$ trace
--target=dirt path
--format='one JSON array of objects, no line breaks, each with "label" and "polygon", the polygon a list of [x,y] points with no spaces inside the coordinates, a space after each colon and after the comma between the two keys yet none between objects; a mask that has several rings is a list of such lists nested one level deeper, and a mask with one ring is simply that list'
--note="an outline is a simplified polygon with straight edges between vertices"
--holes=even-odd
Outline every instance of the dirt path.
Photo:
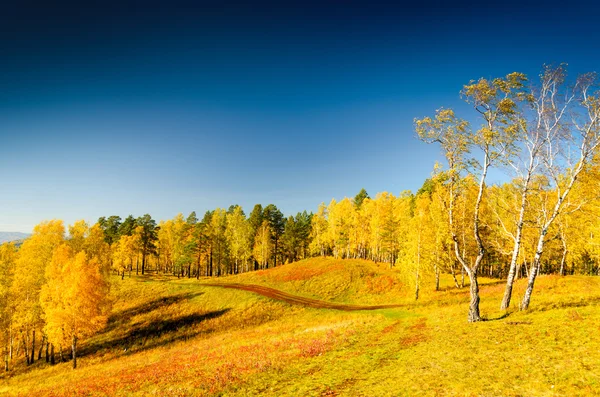
[{"label": "dirt path", "polygon": [[207,286],[236,289],[253,292],[272,299],[284,301],[288,303],[317,308],[322,308],[347,311],[369,310],[373,310],[391,308],[395,308],[405,306],[400,304],[390,305],[362,305],[342,304],[334,303],[313,299],[292,295],[282,291],[267,287],[249,284],[227,283],[202,283],[201,286]]}]

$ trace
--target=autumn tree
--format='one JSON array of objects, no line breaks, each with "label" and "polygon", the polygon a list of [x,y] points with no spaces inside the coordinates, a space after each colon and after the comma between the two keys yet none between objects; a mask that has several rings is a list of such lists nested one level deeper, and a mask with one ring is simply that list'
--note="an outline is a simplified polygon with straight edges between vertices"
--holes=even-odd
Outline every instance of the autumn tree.
[{"label": "autumn tree", "polygon": [[75,254],[71,246],[63,244],[57,248],[45,271],[47,282],[42,289],[41,298],[46,324],[44,328],[46,333],[53,344],[60,344],[70,343],[73,361],[73,368],[77,368],[77,343],[82,339],[92,335],[103,328],[107,322],[110,303],[108,297],[110,285],[107,274],[103,271],[102,266],[95,258],[89,260],[84,251]]},{"label": "autumn tree", "polygon": [[464,252],[461,252],[460,236],[456,222],[456,207],[461,191],[461,174],[466,170],[467,164],[466,156],[470,149],[470,137],[469,124],[456,116],[452,109],[439,109],[434,118],[426,117],[420,120],[415,120],[415,129],[420,139],[429,144],[434,143],[439,144],[446,159],[448,168],[446,172],[438,174],[438,179],[444,188],[445,196],[440,197],[447,211],[449,230],[452,236],[455,256],[463,269],[465,269]]},{"label": "autumn tree", "polygon": [[[541,260],[545,245],[548,239],[548,232],[563,209],[569,195],[583,171],[593,159],[598,150],[600,143],[600,91],[592,92],[597,83],[596,75],[592,72],[578,77],[572,87],[557,87],[556,95],[551,95],[549,106],[554,106],[548,115],[543,118],[543,130],[546,135],[542,159],[544,172],[553,188],[554,196],[551,201],[546,201],[544,210],[539,212],[540,220],[535,255],[532,262],[529,274],[527,287],[520,308],[525,311],[529,306],[536,278],[540,270]],[[553,109],[565,108],[564,112],[569,111],[571,119],[567,125],[560,129],[560,134],[550,127],[555,123],[562,123]]]},{"label": "autumn tree", "polygon": [[171,233],[173,253],[173,259],[174,263],[180,272],[186,272],[189,278],[190,277],[191,267],[193,260],[188,244],[190,237],[190,226],[180,212],[172,221],[172,233]]},{"label": "autumn tree", "polygon": [[112,251],[112,259],[113,267],[117,272],[121,274],[121,278],[123,279],[126,271],[131,275],[133,265],[133,261],[137,258],[141,248],[141,240],[139,234],[135,234],[131,235],[125,235],[121,236]]},{"label": "autumn tree", "polygon": [[[465,121],[458,119],[452,110],[446,109],[439,110],[434,118],[415,120],[416,131],[421,139],[429,143],[439,143],[448,162],[450,176],[449,221],[455,244],[455,256],[469,276],[471,300],[468,317],[469,322],[481,321],[479,310],[479,289],[477,275],[486,251],[486,246],[482,237],[480,211],[485,189],[486,178],[490,167],[503,161],[513,153],[518,126],[518,115],[516,102],[520,99],[526,77],[519,73],[512,73],[503,78],[497,78],[492,81],[482,78],[463,87],[462,94],[466,101],[473,106],[483,120],[483,124],[479,130],[472,132]],[[475,259],[472,264],[467,262],[459,249],[459,241],[454,228],[454,202],[456,198],[456,183],[461,171],[465,170],[468,165],[474,165],[473,171],[477,170],[479,179],[477,196],[472,203],[473,213],[472,232],[477,245]],[[475,148],[482,158],[479,162],[472,158],[467,160],[466,155]]]},{"label": "autumn tree", "polygon": [[328,251],[329,246],[328,243],[328,232],[327,209],[326,203],[321,203],[318,208],[317,213],[312,217],[311,222],[310,240],[311,240],[309,247],[311,254],[316,255],[324,256]]},{"label": "autumn tree", "polygon": [[427,194],[420,194],[415,197],[413,215],[408,221],[409,228],[402,238],[406,241],[405,258],[403,265],[413,277],[415,288],[415,300],[418,300],[422,281],[426,274],[430,274],[436,265],[437,257],[442,247],[435,245],[440,243],[435,239],[434,226],[431,222],[430,211],[430,207],[431,201]]},{"label": "autumn tree", "polygon": [[[510,235],[513,241],[513,246],[504,296],[500,307],[505,310],[509,307],[515,278],[528,202],[528,197],[532,180],[541,170],[541,165],[546,150],[559,142],[557,141],[563,130],[570,106],[575,98],[574,91],[564,96],[564,90],[566,71],[564,64],[555,68],[546,65],[541,73],[539,87],[532,89],[524,98],[528,109],[523,112],[524,116],[522,122],[518,124],[517,134],[520,151],[517,156],[510,158],[508,163],[517,176],[515,182],[520,193],[520,201],[514,231]],[[525,119],[529,115],[529,120]]]},{"label": "autumn tree", "polygon": [[226,233],[227,223],[227,214],[225,210],[217,207],[211,214],[209,223],[207,225],[207,231],[210,241],[211,269],[212,273],[211,275],[221,276],[227,273],[228,257],[228,249]]},{"label": "autumn tree", "polygon": [[352,215],[355,210],[354,204],[352,202],[349,198],[344,198],[338,202],[333,198],[327,209],[328,215],[328,227],[327,229],[329,233],[328,238],[330,242],[334,257],[339,258],[348,258],[350,255],[350,241],[352,226]]},{"label": "autumn tree", "polygon": [[[352,224],[353,224],[352,232],[350,240],[355,259],[356,258],[361,258],[366,259],[369,251],[369,242],[371,231],[370,226],[372,214],[370,210],[372,201],[368,196],[361,201],[355,197],[354,202],[356,208],[353,214]],[[356,204],[360,201],[360,205]]]},{"label": "autumn tree", "polygon": [[42,310],[40,304],[40,295],[41,289],[45,282],[45,268],[51,260],[55,248],[64,241],[65,228],[61,220],[53,220],[38,224],[34,229],[32,236],[25,240],[19,251],[19,256],[17,260],[14,278],[11,288],[11,293],[14,298],[15,305],[14,328],[20,334],[25,353],[27,363],[32,364],[35,358],[36,331],[43,328]]},{"label": "autumn tree", "polygon": [[[231,212],[226,215],[226,238],[229,245],[231,257],[234,263],[233,271],[234,275],[240,272],[240,267],[243,269],[252,255],[251,238],[252,229],[245,216],[244,212],[240,206],[236,206]],[[244,269],[248,270],[247,265]]]},{"label": "autumn tree", "polygon": [[254,241],[253,254],[259,265],[262,269],[266,269],[268,266],[268,261],[272,254],[273,249],[272,234],[268,220],[265,219],[261,225],[258,229]]},{"label": "autumn tree", "polygon": [[2,346],[5,364],[5,371],[9,371],[9,362],[12,357],[13,339],[13,310],[15,303],[11,291],[11,287],[15,271],[15,267],[17,256],[17,251],[15,245],[11,243],[5,243],[0,246],[0,342]]}]

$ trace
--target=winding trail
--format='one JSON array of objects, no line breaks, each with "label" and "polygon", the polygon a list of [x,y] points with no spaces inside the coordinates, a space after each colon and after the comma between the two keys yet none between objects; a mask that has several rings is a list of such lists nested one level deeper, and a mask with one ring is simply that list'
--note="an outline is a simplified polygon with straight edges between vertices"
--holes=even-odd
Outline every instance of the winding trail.
[{"label": "winding trail", "polygon": [[333,303],[294,295],[275,289],[258,285],[233,283],[203,283],[199,285],[206,286],[217,287],[242,290],[256,293],[272,299],[284,301],[288,303],[316,308],[321,308],[348,311],[371,310],[394,308],[405,306],[400,304],[382,305],[358,305]]}]

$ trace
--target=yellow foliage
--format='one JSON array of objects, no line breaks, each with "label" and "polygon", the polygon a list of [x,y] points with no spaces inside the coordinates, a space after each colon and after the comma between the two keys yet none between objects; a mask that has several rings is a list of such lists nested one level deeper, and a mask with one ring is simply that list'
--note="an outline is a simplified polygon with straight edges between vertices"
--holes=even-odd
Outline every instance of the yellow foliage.
[{"label": "yellow foliage", "polygon": [[46,269],[46,283],[42,289],[41,301],[43,306],[46,325],[44,329],[51,343],[63,346],[74,338],[80,339],[91,335],[104,327],[107,321],[110,305],[108,298],[109,286],[107,275],[102,266],[96,258],[88,259],[85,252],[75,253],[70,246],[63,244],[56,249],[52,258]]}]

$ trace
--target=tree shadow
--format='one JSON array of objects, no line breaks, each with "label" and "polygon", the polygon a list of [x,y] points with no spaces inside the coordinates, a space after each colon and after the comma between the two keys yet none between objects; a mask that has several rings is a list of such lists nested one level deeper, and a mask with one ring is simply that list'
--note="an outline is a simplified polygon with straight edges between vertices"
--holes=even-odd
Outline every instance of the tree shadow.
[{"label": "tree shadow", "polygon": [[585,299],[575,298],[569,301],[564,300],[556,302],[541,302],[537,303],[533,302],[530,305],[529,309],[526,311],[533,312],[540,312],[558,309],[573,308],[583,307],[588,306],[595,306],[600,304],[600,296],[597,296],[588,298]]},{"label": "tree shadow", "polygon": [[483,320],[487,322],[493,321],[497,321],[502,320],[510,316],[511,312],[506,311],[498,316],[494,317],[488,317]]},{"label": "tree shadow", "polygon": [[120,311],[111,313],[107,325],[104,330],[104,333],[110,332],[120,325],[122,324],[122,319],[128,319],[132,317],[168,306],[192,299],[203,294],[202,292],[198,292],[194,293],[184,293],[155,299],[144,304]]},{"label": "tree shadow", "polygon": [[[469,293],[469,289],[470,283],[466,279],[464,287],[457,288],[455,285],[450,285],[442,287],[437,292],[447,292],[451,294]],[[506,280],[496,280],[494,281],[490,281],[480,282],[479,285],[480,290],[490,286],[493,286],[506,283]]]},{"label": "tree shadow", "polygon": [[114,338],[105,339],[107,331],[96,340],[82,346],[81,350],[78,355],[83,356],[96,354],[100,351],[111,351],[118,354],[125,354],[147,350],[166,345],[176,342],[189,339],[203,333],[207,333],[210,331],[200,330],[195,326],[204,321],[219,317],[226,313],[231,309],[224,309],[200,314],[193,314],[171,319],[133,326],[132,328],[128,327],[128,331]]}]

